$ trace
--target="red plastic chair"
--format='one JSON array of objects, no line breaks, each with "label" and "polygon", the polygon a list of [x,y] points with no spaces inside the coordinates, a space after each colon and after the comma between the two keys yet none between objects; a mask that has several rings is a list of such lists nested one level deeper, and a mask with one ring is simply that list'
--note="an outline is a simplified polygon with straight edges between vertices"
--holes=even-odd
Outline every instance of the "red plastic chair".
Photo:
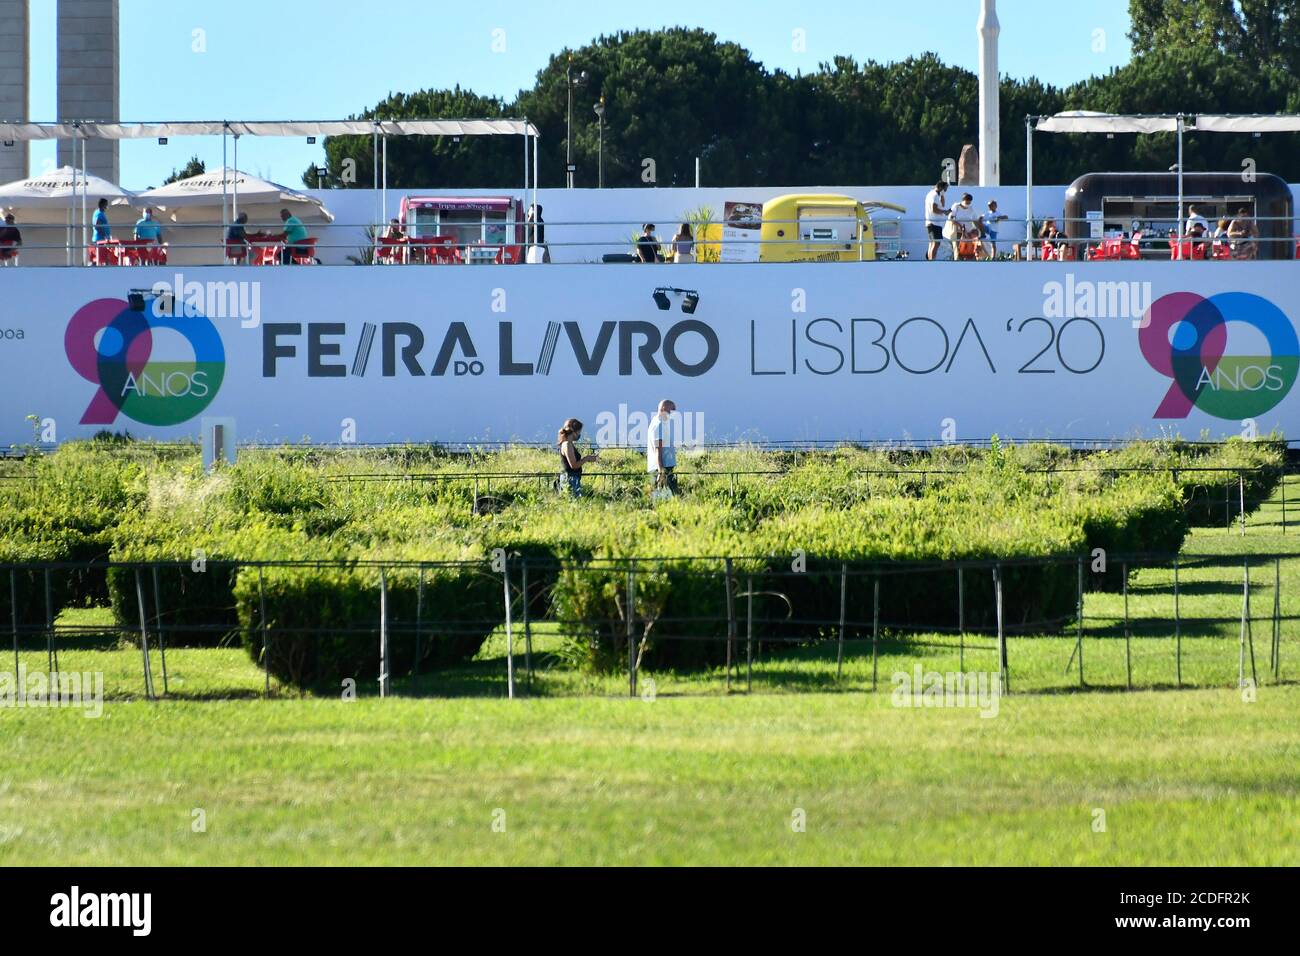
[{"label": "red plastic chair", "polygon": [[1141,260],[1141,252],[1140,241],[1142,237],[1142,232],[1138,231],[1133,234],[1126,243],[1121,240],[1117,240],[1119,252],[1117,258],[1123,260]]},{"label": "red plastic chair", "polygon": [[1229,260],[1233,257],[1230,245],[1225,240],[1217,240],[1213,243],[1211,255],[1212,259],[1219,260]]},{"label": "red plastic chair", "polygon": [[242,264],[248,261],[249,253],[249,247],[247,242],[236,240],[227,240],[225,244],[225,258],[227,263],[234,264]]},{"label": "red plastic chair", "polygon": [[298,265],[311,265],[315,263],[315,251],[318,237],[308,237],[294,246],[295,249],[300,249],[305,246],[308,251],[304,254],[300,254],[296,252],[292,253],[290,257],[292,263]]},{"label": "red plastic chair", "polygon": [[122,264],[120,242],[116,240],[109,239],[96,242],[87,247],[87,264],[94,266],[118,266]]},{"label": "red plastic chair", "polygon": [[16,243],[12,240],[0,241],[0,266],[18,265],[19,255],[19,249]]},{"label": "red plastic chair", "polygon": [[381,236],[376,251],[376,263],[403,264],[407,261],[406,248],[406,240]]}]

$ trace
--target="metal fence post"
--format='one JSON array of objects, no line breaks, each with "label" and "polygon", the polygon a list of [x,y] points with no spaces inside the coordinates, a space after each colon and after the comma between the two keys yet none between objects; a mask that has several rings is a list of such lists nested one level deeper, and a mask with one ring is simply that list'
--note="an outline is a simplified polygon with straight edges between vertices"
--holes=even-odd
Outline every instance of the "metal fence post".
[{"label": "metal fence post", "polygon": [[1240,526],[1240,533],[1245,536],[1246,530],[1246,514],[1244,492],[1244,472],[1239,472],[1238,476],[1239,482],[1239,504]]},{"label": "metal fence post", "polygon": [[1001,683],[1004,693],[1010,693],[1008,657],[1004,629],[1003,583],[1000,562],[995,565],[994,572],[997,636]]},{"label": "metal fence post", "polygon": [[52,676],[58,673],[57,651],[54,640],[54,626],[52,592],[50,577],[50,570],[47,566],[44,571],[44,592],[46,612],[47,666]]},{"label": "metal fence post", "polygon": [[964,605],[964,569],[960,564],[957,569],[958,609],[959,661],[959,671],[964,672],[964,632],[965,628]]},{"label": "metal fence post", "polygon": [[1272,637],[1270,662],[1273,673],[1274,683],[1278,682],[1280,678],[1279,670],[1280,658],[1281,623],[1280,592],[1280,558],[1275,558],[1275,571]]},{"label": "metal fence post", "polygon": [[1181,689],[1181,626],[1180,603],[1179,572],[1179,566],[1177,556],[1173,560],[1174,613],[1175,617],[1176,659],[1176,666],[1177,686]]},{"label": "metal fence post", "polygon": [[840,589],[840,605],[837,656],[837,680],[842,679],[842,667],[846,625],[847,570],[847,562],[841,562]]},{"label": "metal fence post", "polygon": [[515,686],[513,652],[513,636],[511,600],[509,585],[509,574],[508,555],[504,555],[502,561],[503,585],[503,594],[507,648],[507,671],[508,699],[513,699],[515,695]]},{"label": "metal fence post", "polygon": [[733,659],[733,646],[737,633],[733,569],[733,558],[727,557],[724,563],[724,570],[726,578],[726,601],[727,623],[726,652],[726,688],[729,693],[731,686]]},{"label": "metal fence post", "polygon": [[754,593],[752,575],[748,575],[747,580],[747,619],[746,623],[747,637],[747,693],[752,693],[753,608]]},{"label": "metal fence post", "polygon": [[879,619],[879,605],[880,583],[878,575],[873,582],[873,616],[872,639],[872,689],[874,693],[877,688],[878,655]]},{"label": "metal fence post", "polygon": [[264,584],[264,567],[259,564],[258,569],[259,615],[259,621],[262,634],[262,655],[265,675],[264,696],[269,697],[270,693],[269,635],[269,630],[267,620]]},{"label": "metal fence post", "polygon": [[417,598],[414,650],[413,673],[418,676],[421,662],[423,617],[423,610],[425,590],[425,568],[422,561],[418,567]]},{"label": "metal fence post", "polygon": [[1252,683],[1258,688],[1258,683],[1253,643],[1253,628],[1251,619],[1249,585],[1249,558],[1244,562],[1245,600],[1245,628],[1250,660]]},{"label": "metal fence post", "polygon": [[135,581],[139,613],[145,689],[147,698],[153,700],[154,696],[147,638],[146,613],[140,571],[138,565],[135,570]]},{"label": "metal fence post", "polygon": [[1244,685],[1245,650],[1248,610],[1248,563],[1243,559],[1243,585],[1241,619],[1239,637],[1239,662],[1238,689]]},{"label": "metal fence post", "polygon": [[626,599],[625,603],[626,635],[628,650],[629,696],[636,697],[637,673],[637,665],[634,632],[635,606],[635,571],[633,566],[628,569],[626,580]]},{"label": "metal fence post", "polygon": [[1129,615],[1127,562],[1121,564],[1123,583],[1124,635],[1125,639],[1126,665],[1126,686],[1128,690],[1132,690],[1131,654],[1131,632]]},{"label": "metal fence post", "polygon": [[20,664],[19,651],[19,640],[16,577],[16,568],[11,568],[10,575],[11,609],[11,622],[14,654],[16,687],[19,682],[19,668]]},{"label": "metal fence post", "polygon": [[161,604],[158,567],[155,563],[151,568],[156,616],[156,629],[157,629],[165,696],[169,694],[168,674],[165,653],[165,629],[163,625],[163,614]]},{"label": "metal fence post", "polygon": [[1076,650],[1078,657],[1079,688],[1084,688],[1083,638],[1084,630],[1084,559],[1079,557],[1077,567],[1077,633]]},{"label": "metal fence post", "polygon": [[386,698],[388,690],[389,649],[388,632],[388,594],[385,569],[380,567],[379,576],[380,596],[379,661],[379,671],[378,678],[380,699]]},{"label": "metal fence post", "polygon": [[523,555],[521,562],[522,615],[523,621],[525,645],[525,662],[528,687],[531,691],[533,678],[531,624],[529,600],[528,557]]}]

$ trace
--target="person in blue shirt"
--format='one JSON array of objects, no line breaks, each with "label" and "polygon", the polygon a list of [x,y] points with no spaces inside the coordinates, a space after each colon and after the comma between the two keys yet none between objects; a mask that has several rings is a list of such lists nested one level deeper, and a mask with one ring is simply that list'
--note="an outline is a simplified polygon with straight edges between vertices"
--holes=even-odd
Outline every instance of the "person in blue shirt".
[{"label": "person in blue shirt", "polygon": [[134,226],[134,237],[138,240],[150,241],[156,243],[161,243],[162,227],[154,217],[154,212],[153,208],[147,208],[143,216]]},{"label": "person in blue shirt", "polygon": [[96,211],[93,216],[93,242],[107,241],[111,236],[111,230],[106,213],[109,201],[105,198],[101,198],[98,202]]},{"label": "person in blue shirt", "polygon": [[286,209],[281,209],[280,216],[284,226],[282,237],[284,245],[281,255],[282,264],[288,265],[293,263],[293,256],[303,257],[311,255],[311,248],[304,242],[308,237],[307,230],[300,220],[294,216]]}]

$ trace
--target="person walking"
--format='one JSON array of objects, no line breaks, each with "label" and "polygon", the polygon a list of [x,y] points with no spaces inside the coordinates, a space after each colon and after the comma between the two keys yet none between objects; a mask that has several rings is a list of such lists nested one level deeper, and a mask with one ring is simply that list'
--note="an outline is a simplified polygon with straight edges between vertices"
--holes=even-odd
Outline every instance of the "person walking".
[{"label": "person walking", "polygon": [[558,432],[557,441],[562,467],[560,490],[567,490],[575,497],[580,497],[583,465],[587,463],[598,461],[598,454],[580,455],[576,443],[582,433],[583,423],[575,418],[568,418]]},{"label": "person walking", "polygon": [[942,239],[945,222],[951,210],[944,206],[948,184],[941,180],[927,194],[924,201],[926,228],[929,241],[926,256],[927,261],[934,261]]},{"label": "person walking", "polygon": [[647,470],[655,475],[655,491],[665,490],[674,496],[679,493],[675,475],[676,459],[676,449],[679,442],[679,428],[675,402],[669,399],[662,399],[655,414],[652,418],[647,433]]}]

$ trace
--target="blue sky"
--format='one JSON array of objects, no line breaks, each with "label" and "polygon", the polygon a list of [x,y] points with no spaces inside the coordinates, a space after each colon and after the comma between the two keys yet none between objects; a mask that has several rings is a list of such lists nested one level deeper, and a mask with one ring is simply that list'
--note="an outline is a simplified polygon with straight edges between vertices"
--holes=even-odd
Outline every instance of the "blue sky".
[{"label": "blue sky", "polygon": [[[421,0],[272,2],[268,0],[121,0],[121,118],[125,121],[240,119],[338,119],[374,104],[390,92],[457,85],[508,99],[531,85],[551,53],[618,30],[679,25],[705,28],[746,48],[770,69],[808,72],[837,53],[886,62],[933,50],[946,62],[976,69],[978,0],[933,0],[905,3],[870,0],[828,0],[813,7],[771,0],[713,0],[704,4],[642,4],[559,0],[465,4]],[[1129,58],[1127,0],[1098,0],[1065,6],[1034,0],[999,0],[1001,73],[1063,85],[1125,64]],[[122,144],[123,186],[136,189],[154,185],[196,152],[211,168],[221,164],[221,140],[174,139],[165,147],[151,141]],[[55,117],[55,1],[31,0],[31,117],[47,121]],[[324,158],[321,149],[300,139],[241,140],[240,167],[296,187],[307,164]],[[33,171],[54,163],[52,144],[33,146]],[[794,30],[804,30],[806,52],[794,51]]]}]

